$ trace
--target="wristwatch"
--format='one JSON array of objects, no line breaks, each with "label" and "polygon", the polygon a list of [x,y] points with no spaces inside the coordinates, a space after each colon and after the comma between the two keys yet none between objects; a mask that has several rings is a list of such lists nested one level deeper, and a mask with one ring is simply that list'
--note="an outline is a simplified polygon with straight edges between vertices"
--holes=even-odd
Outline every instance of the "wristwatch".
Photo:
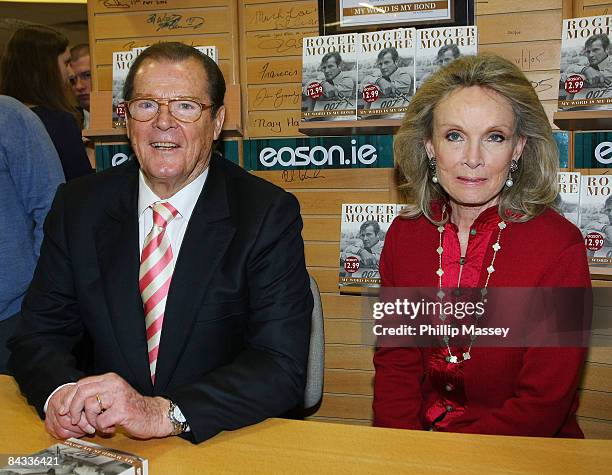
[{"label": "wristwatch", "polygon": [[179,435],[187,430],[188,426],[186,419],[178,407],[173,401],[169,400],[170,405],[168,411],[167,416],[173,426],[173,430],[170,435]]}]

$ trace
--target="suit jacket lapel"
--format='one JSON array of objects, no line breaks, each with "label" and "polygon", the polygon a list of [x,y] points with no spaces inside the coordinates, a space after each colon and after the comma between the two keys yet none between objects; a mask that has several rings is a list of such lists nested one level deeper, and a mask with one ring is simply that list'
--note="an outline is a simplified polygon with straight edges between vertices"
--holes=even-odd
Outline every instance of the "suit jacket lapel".
[{"label": "suit jacket lapel", "polygon": [[230,209],[225,172],[215,161],[225,159],[213,157],[206,183],[199,197],[186,230],[174,271],[167,301],[156,369],[155,393],[162,392],[169,382],[191,332],[201,302],[218,265],[223,257],[235,231],[230,218]]},{"label": "suit jacket lapel", "polygon": [[96,232],[96,242],[99,264],[113,327],[120,351],[132,373],[132,381],[138,382],[136,389],[145,394],[151,394],[152,388],[149,368],[144,315],[138,284],[140,259],[139,254],[139,232],[137,211],[138,193],[138,167],[129,167],[123,188],[118,190],[108,207],[106,219]]}]

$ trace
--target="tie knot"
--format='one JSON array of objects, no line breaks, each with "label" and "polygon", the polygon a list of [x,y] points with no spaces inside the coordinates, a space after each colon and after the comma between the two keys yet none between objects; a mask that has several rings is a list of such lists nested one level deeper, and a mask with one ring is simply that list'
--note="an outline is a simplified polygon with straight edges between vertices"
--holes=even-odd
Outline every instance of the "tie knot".
[{"label": "tie knot", "polygon": [[153,219],[154,225],[160,227],[164,228],[179,214],[177,209],[172,206],[169,202],[158,202],[153,205],[152,209],[153,213]]}]

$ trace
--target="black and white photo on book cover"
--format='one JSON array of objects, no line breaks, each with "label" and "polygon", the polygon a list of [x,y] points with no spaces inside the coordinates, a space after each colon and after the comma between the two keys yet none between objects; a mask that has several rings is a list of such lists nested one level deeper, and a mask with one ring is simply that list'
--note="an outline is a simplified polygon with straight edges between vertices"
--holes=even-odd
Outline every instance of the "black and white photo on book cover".
[{"label": "black and white photo on book cover", "polygon": [[415,69],[416,83],[416,90],[432,74],[455,59],[467,55],[475,55],[478,51],[477,44],[478,42],[476,26],[460,26],[456,27],[430,28],[417,30],[416,50],[416,65]]},{"label": "black and white photo on book cover", "polygon": [[303,37],[302,87],[302,96],[301,119],[307,121],[355,120],[357,107],[356,101],[357,81],[356,33],[327,36],[309,37]]},{"label": "black and white photo on book cover", "polygon": [[579,218],[580,228],[584,238],[589,264],[593,266],[608,266],[612,264],[612,175],[582,175],[580,190],[580,214]]},{"label": "black and white photo on book cover", "polygon": [[610,29],[612,25],[612,15],[577,18],[563,20],[561,51],[560,56],[560,74],[558,104],[558,110],[605,110],[612,109],[612,59],[610,55]]},{"label": "black and white photo on book cover", "polygon": [[340,247],[339,286],[376,287],[380,286],[379,264],[386,233],[396,214],[397,204],[342,204]]},{"label": "black and white photo on book cover", "polygon": [[581,174],[578,172],[558,172],[558,194],[554,204],[558,211],[567,219],[577,226],[579,225],[580,185]]},{"label": "black and white photo on book cover", "polygon": [[400,29],[359,34],[357,42],[358,58],[358,90],[357,99],[359,119],[402,119],[414,93],[414,67],[416,30],[412,28]]}]

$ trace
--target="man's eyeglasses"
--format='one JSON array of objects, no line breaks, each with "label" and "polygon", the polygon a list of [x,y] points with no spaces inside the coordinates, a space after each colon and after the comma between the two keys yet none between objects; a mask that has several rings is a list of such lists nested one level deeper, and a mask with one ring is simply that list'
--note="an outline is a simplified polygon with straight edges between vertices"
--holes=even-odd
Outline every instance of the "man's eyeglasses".
[{"label": "man's eyeglasses", "polygon": [[91,73],[90,71],[86,71],[69,77],[69,82],[70,80],[71,85],[76,85],[77,81],[77,78],[84,82],[89,82],[91,79]]},{"label": "man's eyeglasses", "polygon": [[210,109],[213,105],[207,105],[193,99],[171,99],[149,98],[137,98],[129,101],[125,102],[126,107],[129,117],[137,121],[146,122],[151,120],[158,115],[161,105],[166,105],[171,115],[176,119],[182,122],[191,123],[197,121],[201,116],[204,110]]}]

